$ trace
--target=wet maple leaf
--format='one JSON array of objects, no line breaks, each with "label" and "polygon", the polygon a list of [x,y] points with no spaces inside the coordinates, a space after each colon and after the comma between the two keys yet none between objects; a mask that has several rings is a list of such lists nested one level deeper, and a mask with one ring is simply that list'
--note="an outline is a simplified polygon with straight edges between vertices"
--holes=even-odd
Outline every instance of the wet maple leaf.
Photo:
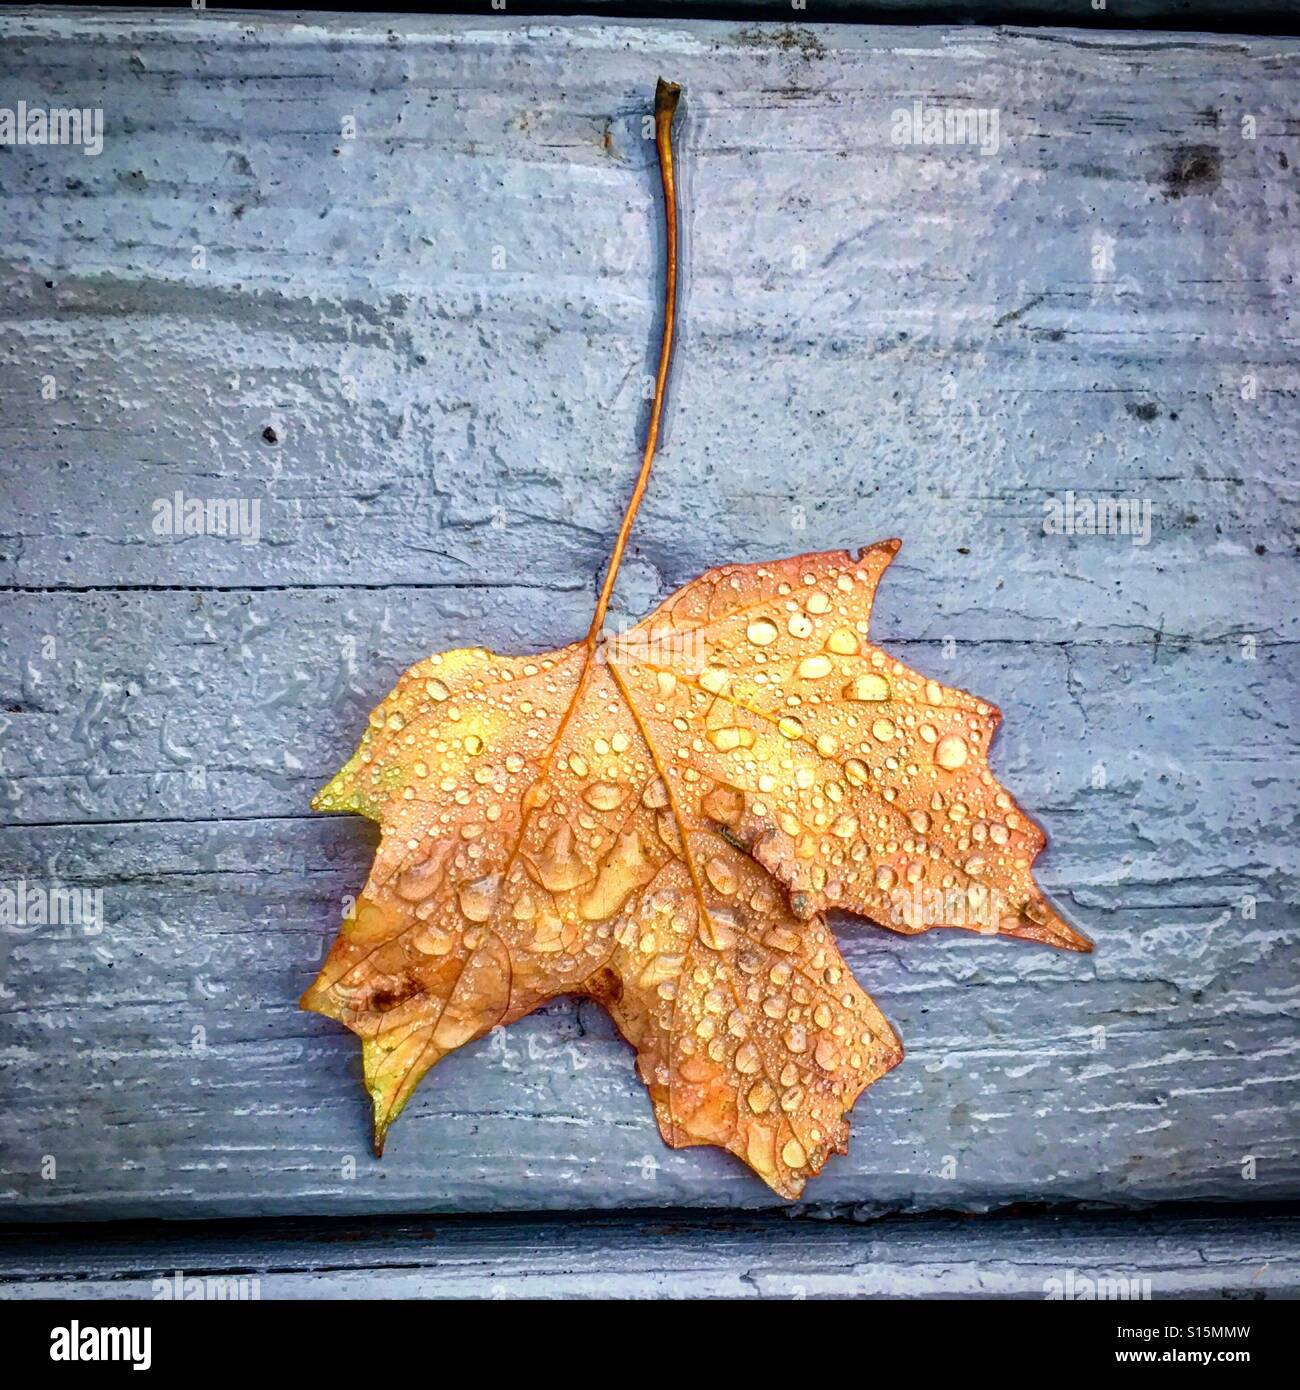
[{"label": "wet maple leaf", "polygon": [[667,314],[658,385],[641,472],[586,639],[557,651],[519,658],[474,648],[435,654],[409,670],[374,713],[356,755],[312,802],[318,810],[359,812],[380,823],[381,840],[367,885],[302,1005],[345,1023],[362,1038],[365,1082],[373,1101],[376,1150],[424,1073],[446,1054],[564,994],[599,1000],[632,1045],[664,1139],[672,1147],[713,1144],[737,1154],[780,1194],[793,1198],[847,1138],[847,1115],[861,1091],[902,1059],[899,1039],[845,966],[821,912],[844,907],[902,933],[946,925],[1090,949],[1045,901],[1030,874],[1045,837],[992,776],[986,754],[1000,715],[991,705],[911,671],[868,640],[873,594],[899,542],[708,571],[625,635],[608,640],[601,629],[614,577],[654,452],[671,345],[676,259],[669,132],[676,89],[661,89],[656,110],[669,225]]}]

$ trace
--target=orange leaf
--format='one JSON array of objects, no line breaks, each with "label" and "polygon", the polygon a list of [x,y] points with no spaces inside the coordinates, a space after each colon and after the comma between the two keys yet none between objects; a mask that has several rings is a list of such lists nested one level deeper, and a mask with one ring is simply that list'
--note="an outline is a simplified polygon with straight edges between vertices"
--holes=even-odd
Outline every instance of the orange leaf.
[{"label": "orange leaf", "polygon": [[990,705],[914,673],[868,641],[874,590],[899,542],[709,571],[624,636],[608,640],[601,630],[614,579],[653,458],[671,352],[676,266],[671,129],[677,89],[661,82],[655,116],[669,234],[665,329],[645,454],[586,639],[556,652],[513,658],[475,647],[434,655],[409,670],[374,713],[357,753],[312,802],[316,810],[360,812],[380,823],[381,840],[366,888],[301,1004],[344,1023],[361,1037],[377,1149],[424,1073],[446,1054],[566,993],[600,1000],[632,1046],[666,1143],[718,1145],[740,1156],[778,1193],[793,1198],[847,1138],[847,1114],[862,1090],[902,1060],[897,1036],[848,971],[820,912],[843,906],[903,933],[953,925],[1091,949],[1046,903],[1030,874],[1045,837],[991,775],[986,752],[1000,715]]},{"label": "orange leaf", "polygon": [[[951,924],[1087,948],[1039,895],[1028,870],[1043,836],[990,774],[985,755],[997,715],[988,705],[908,670],[866,640],[872,595],[896,541],[851,556],[844,551],[710,571],[624,637],[521,659],[472,648],[432,656],[411,669],[373,714],[359,751],[312,803],[318,810],[362,812],[382,825],[381,844],[362,898],[303,1005],[342,1021],[363,1038],[366,1083],[374,1102],[377,1146],[425,1071],[450,1051],[564,993],[599,999],[633,1046],[669,1145],[714,1144],[740,1155],[778,1192],[793,1197],[847,1135],[845,1116],[860,1092],[902,1058],[898,1039],[847,970],[818,909],[844,905],[904,932]],[[793,889],[794,910],[759,864]]]}]

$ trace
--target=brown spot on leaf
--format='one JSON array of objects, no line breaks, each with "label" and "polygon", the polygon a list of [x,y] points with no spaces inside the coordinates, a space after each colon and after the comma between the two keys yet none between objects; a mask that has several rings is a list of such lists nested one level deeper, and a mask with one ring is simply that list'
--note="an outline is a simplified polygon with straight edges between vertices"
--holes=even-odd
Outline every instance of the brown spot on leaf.
[{"label": "brown spot on leaf", "polygon": [[380,1012],[387,1012],[408,1000],[421,991],[418,982],[408,977],[395,986],[375,990],[371,996],[371,1007]]},{"label": "brown spot on leaf", "polygon": [[586,982],[585,991],[589,996],[607,1008],[617,1004],[623,996],[623,982],[614,971],[606,967],[594,973]]}]

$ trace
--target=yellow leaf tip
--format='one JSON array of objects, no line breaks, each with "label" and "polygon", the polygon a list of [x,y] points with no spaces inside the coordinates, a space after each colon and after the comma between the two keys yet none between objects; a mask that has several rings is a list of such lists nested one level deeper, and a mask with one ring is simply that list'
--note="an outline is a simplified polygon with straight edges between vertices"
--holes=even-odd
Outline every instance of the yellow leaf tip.
[{"label": "yellow leaf tip", "polygon": [[888,556],[886,563],[890,562],[901,548],[902,542],[900,538],[889,538],[884,540],[865,545],[859,548],[855,556],[852,551],[846,552],[854,563],[861,563],[874,552],[882,552]]},{"label": "yellow leaf tip", "polygon": [[1070,926],[1059,914],[1053,911],[1048,922],[1038,923],[1029,918],[1024,919],[1029,930],[1025,934],[1031,938],[1060,949],[1085,954],[1091,953],[1094,949],[1094,943],[1087,937]]}]

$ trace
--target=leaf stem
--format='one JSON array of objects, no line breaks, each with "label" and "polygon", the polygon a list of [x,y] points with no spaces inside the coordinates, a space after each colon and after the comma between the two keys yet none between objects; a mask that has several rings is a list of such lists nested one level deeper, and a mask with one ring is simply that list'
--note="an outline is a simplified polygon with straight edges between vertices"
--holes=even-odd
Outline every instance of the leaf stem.
[{"label": "leaf stem", "polygon": [[655,98],[655,135],[663,190],[666,237],[665,301],[660,353],[653,400],[640,470],[614,545],[591,625],[585,640],[588,649],[594,648],[601,631],[629,534],[647,485],[659,436],[674,339],[677,277],[677,213],[671,129],[681,93],[680,85],[659,78]]}]

